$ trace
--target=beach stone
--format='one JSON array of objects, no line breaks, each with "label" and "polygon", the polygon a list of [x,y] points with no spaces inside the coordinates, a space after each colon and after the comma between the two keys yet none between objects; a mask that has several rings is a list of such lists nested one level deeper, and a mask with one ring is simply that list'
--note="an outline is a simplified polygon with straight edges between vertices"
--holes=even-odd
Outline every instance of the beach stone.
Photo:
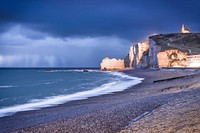
[{"label": "beach stone", "polygon": [[88,70],[84,69],[83,72],[90,72]]}]

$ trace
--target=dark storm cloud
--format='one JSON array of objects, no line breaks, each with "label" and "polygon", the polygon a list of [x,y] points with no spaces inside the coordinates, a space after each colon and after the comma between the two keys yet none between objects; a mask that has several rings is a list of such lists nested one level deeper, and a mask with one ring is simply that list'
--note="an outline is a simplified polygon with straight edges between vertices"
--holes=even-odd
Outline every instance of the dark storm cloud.
[{"label": "dark storm cloud", "polygon": [[42,0],[44,1],[38,0],[2,0],[0,6],[0,17],[1,23],[23,23],[43,31],[48,32],[55,35],[64,36],[91,35],[89,36],[106,35],[116,35],[133,39],[145,34],[147,35],[154,32],[164,32],[177,31],[181,23],[186,23],[197,28],[197,24],[200,19],[198,16],[199,8],[199,0],[177,0],[173,1],[165,0],[123,0]]}]

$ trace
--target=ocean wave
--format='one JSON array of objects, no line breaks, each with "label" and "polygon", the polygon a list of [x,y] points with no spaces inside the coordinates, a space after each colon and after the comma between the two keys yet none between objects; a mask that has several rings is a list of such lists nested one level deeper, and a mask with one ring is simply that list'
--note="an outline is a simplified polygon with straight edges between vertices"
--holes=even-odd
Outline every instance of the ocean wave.
[{"label": "ocean wave", "polygon": [[0,87],[1,88],[12,88],[17,86],[9,85],[3,85],[1,86]]},{"label": "ocean wave", "polygon": [[58,81],[60,80],[55,80],[57,81],[36,81],[36,83],[32,83],[23,85],[20,86],[23,87],[35,86],[46,85],[55,84],[61,81],[64,81],[62,80]]},{"label": "ocean wave", "polygon": [[21,87],[26,87],[33,86],[46,85],[55,84],[59,82],[52,81],[40,82],[38,80],[38,83],[34,83],[22,85],[4,85],[0,86],[0,90],[1,88],[4,89],[8,88]]},{"label": "ocean wave", "polygon": [[2,102],[10,98],[2,98],[4,99],[0,99],[0,102]]},{"label": "ocean wave", "polygon": [[86,72],[84,71],[91,72],[100,72],[100,70],[92,69],[94,70],[88,69],[70,69],[68,70],[47,70],[44,72]]},{"label": "ocean wave", "polygon": [[126,79],[139,80],[144,80],[144,78],[141,78],[129,76],[121,72],[107,72],[112,75],[113,75]]},{"label": "ocean wave", "polygon": [[93,96],[97,96],[105,94],[110,94],[116,92],[122,91],[130,87],[131,86],[141,83],[143,79],[141,78],[131,77],[126,75],[122,73],[116,72],[112,72],[114,73],[109,73],[122,78],[130,79],[128,80],[122,81],[124,80],[118,81],[113,81],[102,85],[93,89],[75,93],[74,94],[64,95],[55,96],[47,97],[43,99],[34,99],[29,103],[8,107],[7,107],[0,109],[0,117],[8,116],[14,114],[14,113],[22,111],[37,110],[44,107],[48,107],[57,105],[65,103],[69,101],[77,100],[81,100],[86,99]]},{"label": "ocean wave", "polygon": [[48,85],[58,83],[56,82],[46,82],[42,84]]}]

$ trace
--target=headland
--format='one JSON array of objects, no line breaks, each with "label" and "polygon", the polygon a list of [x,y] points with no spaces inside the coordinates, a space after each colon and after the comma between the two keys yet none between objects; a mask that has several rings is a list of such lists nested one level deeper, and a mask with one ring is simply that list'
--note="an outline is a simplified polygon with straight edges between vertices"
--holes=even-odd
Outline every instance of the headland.
[{"label": "headland", "polygon": [[134,44],[129,48],[129,51],[127,55],[124,59],[117,59],[113,58],[111,59],[108,57],[104,58],[101,63],[101,70],[121,70],[131,68],[155,69],[162,68],[200,68],[200,33],[192,33],[188,30],[186,30],[183,25],[181,33],[176,33],[162,34],[152,35],[148,37],[148,40]]}]

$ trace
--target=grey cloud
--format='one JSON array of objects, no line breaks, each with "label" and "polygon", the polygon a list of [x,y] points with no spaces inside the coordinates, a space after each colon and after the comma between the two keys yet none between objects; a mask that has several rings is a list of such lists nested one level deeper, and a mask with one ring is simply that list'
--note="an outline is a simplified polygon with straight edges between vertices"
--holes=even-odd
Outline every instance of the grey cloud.
[{"label": "grey cloud", "polygon": [[[0,34],[0,65],[1,67],[10,66],[27,66],[25,67],[32,66],[62,66],[71,67],[75,66],[84,67],[91,66],[98,67],[101,60],[106,56],[121,58],[125,56],[128,49],[127,45],[131,45],[130,41],[117,37],[113,36],[83,37],[65,37],[63,38],[50,36],[44,33],[38,32],[19,25],[14,27],[13,27],[6,32]],[[39,38],[33,38],[32,35],[37,36],[43,36]]]}]

